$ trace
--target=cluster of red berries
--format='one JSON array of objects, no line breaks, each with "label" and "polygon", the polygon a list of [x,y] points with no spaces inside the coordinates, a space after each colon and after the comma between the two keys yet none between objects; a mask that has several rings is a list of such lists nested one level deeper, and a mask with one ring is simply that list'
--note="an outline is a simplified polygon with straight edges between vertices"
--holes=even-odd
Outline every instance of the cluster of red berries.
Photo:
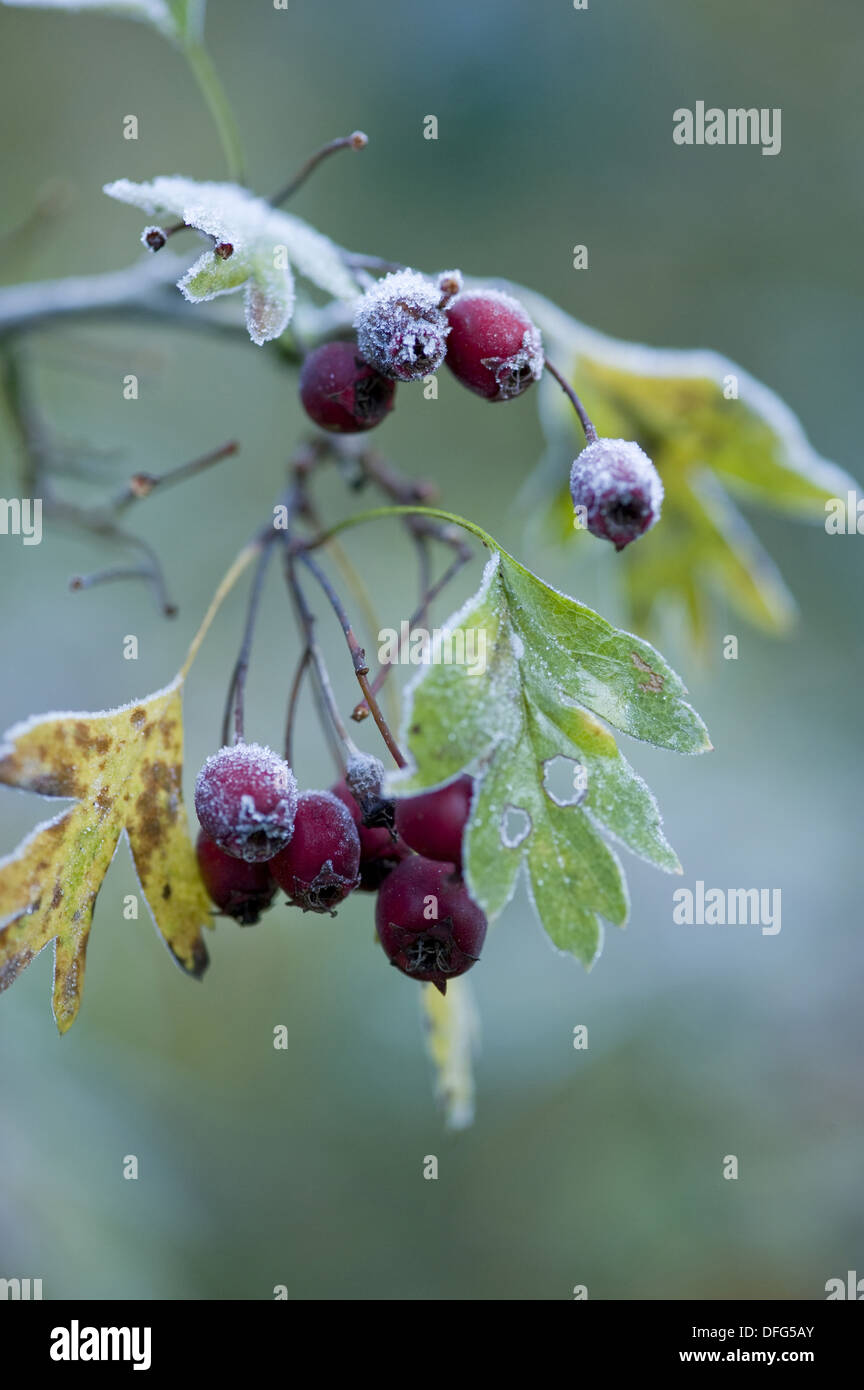
[{"label": "cluster of red berries", "polygon": [[462,839],[470,811],[473,781],[465,775],[442,789],[393,802],[380,794],[380,779],[368,774],[376,760],[360,760],[366,766],[352,770],[329,790],[298,792],[294,775],[287,763],[268,748],[239,742],[207,759],[196,781],[195,804],[201,827],[197,844],[198,863],[206,889],[217,908],[243,925],[256,924],[281,887],[292,904],[306,911],[331,913],[354,889],[377,892],[376,921],[378,938],[390,962],[409,977],[434,984],[443,994],[449,979],[464,973],[478,960],[486,932],[486,918],[469,896],[462,877]]},{"label": "cluster of red berries", "polygon": [[328,342],[309,353],[300,375],[300,398],[309,417],[323,429],[341,433],[358,433],[378,425],[393,407],[396,384],[425,378],[445,363],[464,386],[490,401],[512,400],[540,377],[544,365],[541,334],[517,300],[496,290],[463,290],[460,272],[447,272],[434,281],[408,269],[384,276],[361,297],[354,321],[356,340]]},{"label": "cluster of red berries", "polygon": [[[379,424],[393,408],[397,383],[425,378],[445,363],[465,387],[491,402],[515,399],[542,375],[545,359],[541,334],[522,305],[514,297],[494,289],[463,290],[460,272],[448,272],[433,280],[407,269],[386,275],[362,295],[353,321],[357,339],[326,342],[307,355],[300,373],[300,397],[307,414],[320,428],[337,433],[361,433]],[[635,442],[598,438],[585,419],[588,446],[573,463],[570,484],[574,505],[588,530],[622,549],[647,531],[659,519],[663,487],[653,463]]]}]

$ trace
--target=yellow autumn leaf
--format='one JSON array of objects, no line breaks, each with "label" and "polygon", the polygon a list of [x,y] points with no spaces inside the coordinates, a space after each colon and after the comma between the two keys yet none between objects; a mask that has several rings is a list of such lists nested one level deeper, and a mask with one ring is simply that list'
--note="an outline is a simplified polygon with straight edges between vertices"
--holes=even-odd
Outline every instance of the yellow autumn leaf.
[{"label": "yellow autumn leaf", "polygon": [[65,1032],[77,1016],[83,986],[87,946],[95,901],[122,834],[126,835],[144,895],[160,933],[179,966],[198,978],[209,963],[201,928],[212,924],[211,909],[198,871],[182,799],[182,676],[178,676],[168,687],[137,702],[106,713],[67,713],[35,718],[9,729],[0,748],[0,782],[49,797],[74,798],[76,803],[40,826],[0,865],[0,935],[0,989],[5,989],[47,944],[55,942],[53,1009],[59,1031]]}]

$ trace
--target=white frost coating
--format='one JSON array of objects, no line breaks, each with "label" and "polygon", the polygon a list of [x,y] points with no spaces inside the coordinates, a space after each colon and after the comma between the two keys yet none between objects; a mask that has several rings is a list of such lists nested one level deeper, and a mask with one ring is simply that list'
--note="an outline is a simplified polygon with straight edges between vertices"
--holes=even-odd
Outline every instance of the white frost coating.
[{"label": "white frost coating", "polygon": [[237,184],[200,182],[180,176],[162,176],[141,184],[124,178],[105,185],[103,190],[109,197],[140,208],[150,216],[176,219],[212,238],[215,244],[229,243],[233,253],[225,259],[216,256],[212,248],[204,252],[176,283],[189,302],[202,302],[245,288],[246,322],[253,342],[260,345],[281,335],[291,320],[296,299],[291,264],[305,277],[333,296],[353,302],[360,290],[333,242],[300,219],[280,211]]},{"label": "white frost coating", "polygon": [[364,359],[385,376],[405,381],[414,380],[435,372],[444,360],[447,335],[451,332],[446,316],[439,306],[442,295],[439,286],[416,271],[405,269],[385,276],[370,287],[358,302],[354,320],[359,350]]},{"label": "white frost coating", "polygon": [[177,26],[166,0],[1,0],[6,6],[24,8],[39,8],[72,12],[91,11],[115,14],[155,25],[161,32],[170,37],[177,37]]},{"label": "white frost coating", "polygon": [[522,808],[508,803],[504,808],[500,816],[499,830],[501,841],[505,848],[516,849],[528,838],[532,829],[532,823],[530,815]]},{"label": "white frost coating", "polygon": [[659,517],[664,494],[663,484],[652,461],[635,441],[602,437],[587,445],[573,462],[570,479],[571,494],[575,504],[582,503],[590,508],[593,498],[620,487],[623,478],[625,489],[634,486],[643,489],[653,514],[652,527]]},{"label": "white frost coating", "polygon": [[285,761],[270,748],[252,742],[224,747],[207,758],[198,775],[194,793],[195,806],[202,828],[223,849],[251,863],[271,857],[290,841],[298,803],[296,778]]},{"label": "white frost coating", "polygon": [[351,755],[347,760],[345,779],[355,799],[361,800],[367,796],[373,796],[379,792],[383,782],[385,769],[380,759],[359,752]]},{"label": "white frost coating", "polygon": [[524,642],[519,634],[513,630],[510,635],[510,645],[513,656],[516,661],[520,661],[524,658],[525,652]]},{"label": "white frost coating", "polygon": [[[797,416],[777,394],[730,359],[710,349],[668,349],[614,339],[572,318],[550,301],[525,287],[503,283],[518,294],[533,318],[540,324],[549,343],[549,354],[553,361],[582,355],[602,364],[641,376],[707,379],[719,384],[731,374],[737,377],[739,398],[771,427],[781,439],[785,452],[784,465],[832,495],[843,495],[856,484],[849,474],[819,454],[810,443]],[[792,502],[780,500],[778,505],[805,516],[812,513],[812,501]],[[734,487],[758,497],[765,495],[758,489],[748,489],[746,479],[734,478]],[[545,403],[541,400],[541,415],[558,408],[558,400],[550,396]]]}]

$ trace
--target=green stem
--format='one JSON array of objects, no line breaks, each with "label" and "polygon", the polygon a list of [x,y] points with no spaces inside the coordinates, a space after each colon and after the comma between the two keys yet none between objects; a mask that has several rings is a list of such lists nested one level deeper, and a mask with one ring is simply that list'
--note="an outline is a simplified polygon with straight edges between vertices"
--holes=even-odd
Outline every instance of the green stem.
[{"label": "green stem", "polygon": [[341,532],[354,526],[370,521],[409,515],[420,515],[454,524],[478,537],[486,547],[500,552],[501,547],[490,534],[476,524],[456,514],[437,508],[418,505],[394,505],[370,509],[356,513],[339,521],[311,541],[303,544],[303,548],[310,550],[326,544]]},{"label": "green stem", "polygon": [[226,159],[230,179],[241,184],[244,180],[244,158],[239,135],[232,112],[220,80],[206,50],[202,45],[188,41],[184,46],[184,52],[202,95],[217,128]]}]

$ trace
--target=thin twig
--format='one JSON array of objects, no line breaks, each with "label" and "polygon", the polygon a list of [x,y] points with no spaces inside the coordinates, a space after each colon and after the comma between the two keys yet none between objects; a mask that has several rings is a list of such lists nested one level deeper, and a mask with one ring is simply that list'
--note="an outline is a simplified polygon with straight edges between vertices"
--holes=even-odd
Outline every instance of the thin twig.
[{"label": "thin twig", "polygon": [[304,675],[308,668],[311,657],[310,648],[306,646],[297,665],[291,687],[286,716],[285,745],[285,761],[293,768],[293,733],[298,701]]},{"label": "thin twig", "polygon": [[228,746],[231,710],[233,705],[235,719],[234,744],[242,742],[244,737],[244,699],[253,637],[267,568],[276,536],[276,532],[272,530],[262,540],[262,548],[251,588],[240,651],[233,669],[226,700],[222,728],[222,747]]},{"label": "thin twig", "polygon": [[292,179],[280,192],[271,199],[272,206],[277,207],[296,193],[318,166],[331,155],[344,149],[362,150],[368,143],[368,136],[363,132],[358,130],[345,137],[340,137],[329,142],[309,157]]},{"label": "thin twig", "polygon": [[351,655],[355,674],[369,709],[387,747],[398,767],[405,767],[407,763],[398,746],[370,687],[368,679],[369,669],[364,650],[359,644],[342,603],[326,576],[315,561],[307,554],[301,552],[299,558],[310,571],[324,592],[340,623]]},{"label": "thin twig", "polygon": [[549,359],[545,357],[545,366],[567,396],[574,408],[578,416],[584,432],[586,443],[590,444],[596,441],[598,437],[597,431],[574,389],[559,370],[553,365]]},{"label": "thin twig", "polygon": [[155,475],[143,472],[133,475],[126,487],[116,494],[109,505],[116,512],[120,512],[133,503],[150,495],[158,487],[164,489],[173,486],[227,458],[237,453],[240,445],[235,441],[231,441],[222,446],[160,475]]}]

